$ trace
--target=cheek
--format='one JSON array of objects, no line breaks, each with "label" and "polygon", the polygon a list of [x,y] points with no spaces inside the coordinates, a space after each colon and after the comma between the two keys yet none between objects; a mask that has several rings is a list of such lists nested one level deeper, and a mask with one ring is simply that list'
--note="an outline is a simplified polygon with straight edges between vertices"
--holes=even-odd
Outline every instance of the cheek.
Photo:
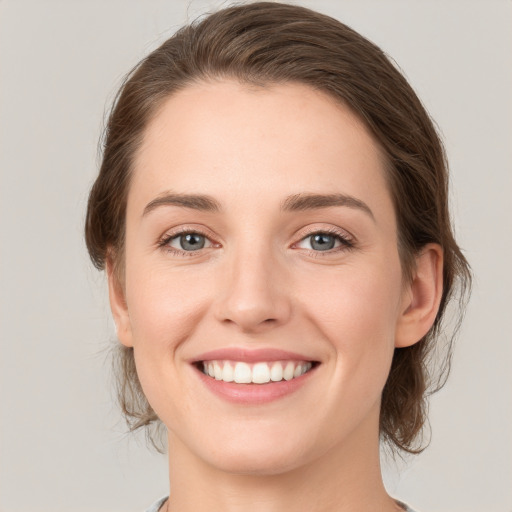
[{"label": "cheek", "polygon": [[342,346],[345,340],[349,340],[363,333],[369,335],[368,343],[373,339],[382,339],[383,335],[393,331],[398,317],[398,307],[401,295],[401,273],[398,261],[394,265],[376,264],[363,266],[349,265],[341,267],[334,272],[312,272],[302,277],[302,283],[297,295],[303,303],[304,310],[309,310],[312,318],[316,318],[319,326],[323,325],[331,338],[339,339]]},{"label": "cheek", "polygon": [[131,281],[127,280],[127,298],[133,336],[136,344],[143,345],[149,345],[153,348],[159,347],[168,349],[179,345],[181,340],[190,335],[191,329],[206,310],[211,294],[206,282],[198,276],[186,271],[175,272],[154,267],[150,269],[138,269],[134,273]]},{"label": "cheek", "polygon": [[304,286],[298,295],[303,297],[302,309],[314,324],[316,329],[328,343],[332,352],[332,357],[336,359],[335,371],[337,375],[333,381],[353,391],[356,396],[380,393],[387,378],[394,350],[395,337],[401,294],[401,273],[398,257],[394,265],[380,264],[357,267],[349,266],[342,268],[334,275],[312,275],[304,282]]},{"label": "cheek", "polygon": [[131,277],[127,271],[127,298],[131,327],[133,335],[135,360],[138,377],[145,395],[153,409],[166,425],[174,425],[183,413],[183,408],[198,401],[193,396],[189,396],[189,390],[181,385],[183,376],[180,370],[180,350],[195,331],[197,326],[207,310],[211,294],[207,286],[200,286],[205,281],[184,272],[174,272],[154,266],[150,269],[132,267]]}]

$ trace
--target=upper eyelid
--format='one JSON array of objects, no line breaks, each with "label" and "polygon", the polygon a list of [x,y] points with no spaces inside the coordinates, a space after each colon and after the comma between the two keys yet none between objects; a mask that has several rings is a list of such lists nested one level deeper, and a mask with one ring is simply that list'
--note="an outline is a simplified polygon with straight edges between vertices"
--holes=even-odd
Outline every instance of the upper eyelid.
[{"label": "upper eyelid", "polygon": [[333,253],[342,250],[354,249],[355,245],[355,239],[347,234],[336,231],[324,230],[315,230],[301,237],[298,241],[294,243],[292,247],[296,247],[308,239],[317,234],[326,234],[330,236],[333,236],[339,240],[340,246],[336,247],[323,251],[318,251],[311,249],[304,249],[313,254],[323,254],[326,256]]},{"label": "upper eyelid", "polygon": [[[196,227],[192,225],[188,226],[187,225],[176,229],[172,228],[167,230],[160,238],[173,238],[182,234],[197,233],[209,238],[215,238],[208,229],[200,227]],[[326,228],[319,227],[308,229],[300,235],[302,239],[308,236],[319,233],[327,233],[341,236],[346,238],[355,239],[353,235],[345,229],[336,227],[330,227]],[[299,233],[303,230],[301,229]]]},{"label": "upper eyelid", "polygon": [[165,231],[163,235],[159,239],[159,243],[163,241],[169,241],[175,238],[184,234],[195,233],[203,236],[210,240],[213,243],[219,243],[214,241],[216,237],[212,235],[208,229],[202,227],[198,227],[191,225],[186,225],[175,228],[172,228]]},{"label": "upper eyelid", "polygon": [[319,227],[308,229],[304,232],[299,232],[300,237],[294,244],[300,242],[306,238],[313,235],[322,233],[336,236],[347,242],[355,244],[357,240],[355,236],[345,229],[338,227],[330,226],[332,227]]}]

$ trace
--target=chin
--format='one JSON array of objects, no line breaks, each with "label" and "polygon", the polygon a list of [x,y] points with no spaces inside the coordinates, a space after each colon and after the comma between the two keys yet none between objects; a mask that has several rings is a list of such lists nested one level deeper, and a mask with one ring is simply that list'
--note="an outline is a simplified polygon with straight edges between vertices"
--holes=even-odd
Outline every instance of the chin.
[{"label": "chin", "polygon": [[215,443],[215,448],[222,445],[223,449],[202,447],[201,451],[205,459],[210,465],[228,473],[248,475],[276,475],[291,471],[301,466],[307,462],[307,454],[309,450],[304,445],[304,438],[298,439],[294,435],[281,436],[273,432],[266,436],[242,436],[235,439],[230,437],[229,443]]},{"label": "chin", "polygon": [[267,453],[263,452],[255,453],[251,450],[248,452],[229,453],[224,457],[208,461],[213,465],[224,472],[233,474],[259,476],[268,476],[277,475],[289,472],[303,465],[304,461],[294,453]]}]

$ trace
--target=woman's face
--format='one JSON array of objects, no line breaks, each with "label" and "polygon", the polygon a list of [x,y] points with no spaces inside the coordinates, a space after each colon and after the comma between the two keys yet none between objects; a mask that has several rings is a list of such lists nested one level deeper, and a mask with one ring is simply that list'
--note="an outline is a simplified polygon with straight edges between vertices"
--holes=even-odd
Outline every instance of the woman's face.
[{"label": "woman's face", "polygon": [[139,378],[149,402],[170,431],[171,451],[224,470],[262,474],[286,471],[357,446],[375,448],[378,438],[380,396],[391,364],[397,328],[409,294],[402,284],[394,210],[385,180],[382,155],[367,129],[348,109],[304,85],[288,84],[256,88],[229,81],[195,84],[167,99],[148,127],[136,157],[127,206],[124,300],[117,301],[120,342],[133,347]]}]

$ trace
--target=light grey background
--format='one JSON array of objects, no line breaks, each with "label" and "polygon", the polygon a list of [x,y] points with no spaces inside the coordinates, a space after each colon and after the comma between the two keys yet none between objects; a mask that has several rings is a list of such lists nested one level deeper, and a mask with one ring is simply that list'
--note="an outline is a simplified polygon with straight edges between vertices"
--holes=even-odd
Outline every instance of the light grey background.
[{"label": "light grey background", "polygon": [[[49,1],[0,0],[0,208],[1,336],[0,369],[0,511],[124,511],[140,511],[167,491],[167,458],[149,453],[142,443],[127,439],[111,396],[106,350],[114,338],[103,277],[90,265],[81,234],[87,193],[97,170],[97,142],[103,123],[103,115],[125,72],[180,25],[221,2],[155,0]],[[452,198],[458,236],[476,275],[474,294],[459,341],[450,382],[431,402],[432,444],[425,453],[402,464],[385,470],[390,491],[425,512],[512,512],[512,338],[512,272],[511,201],[512,89],[512,2],[506,0],[454,1],[328,0],[298,2],[337,17],[382,46],[399,64],[442,129],[451,164],[453,189]]]}]

